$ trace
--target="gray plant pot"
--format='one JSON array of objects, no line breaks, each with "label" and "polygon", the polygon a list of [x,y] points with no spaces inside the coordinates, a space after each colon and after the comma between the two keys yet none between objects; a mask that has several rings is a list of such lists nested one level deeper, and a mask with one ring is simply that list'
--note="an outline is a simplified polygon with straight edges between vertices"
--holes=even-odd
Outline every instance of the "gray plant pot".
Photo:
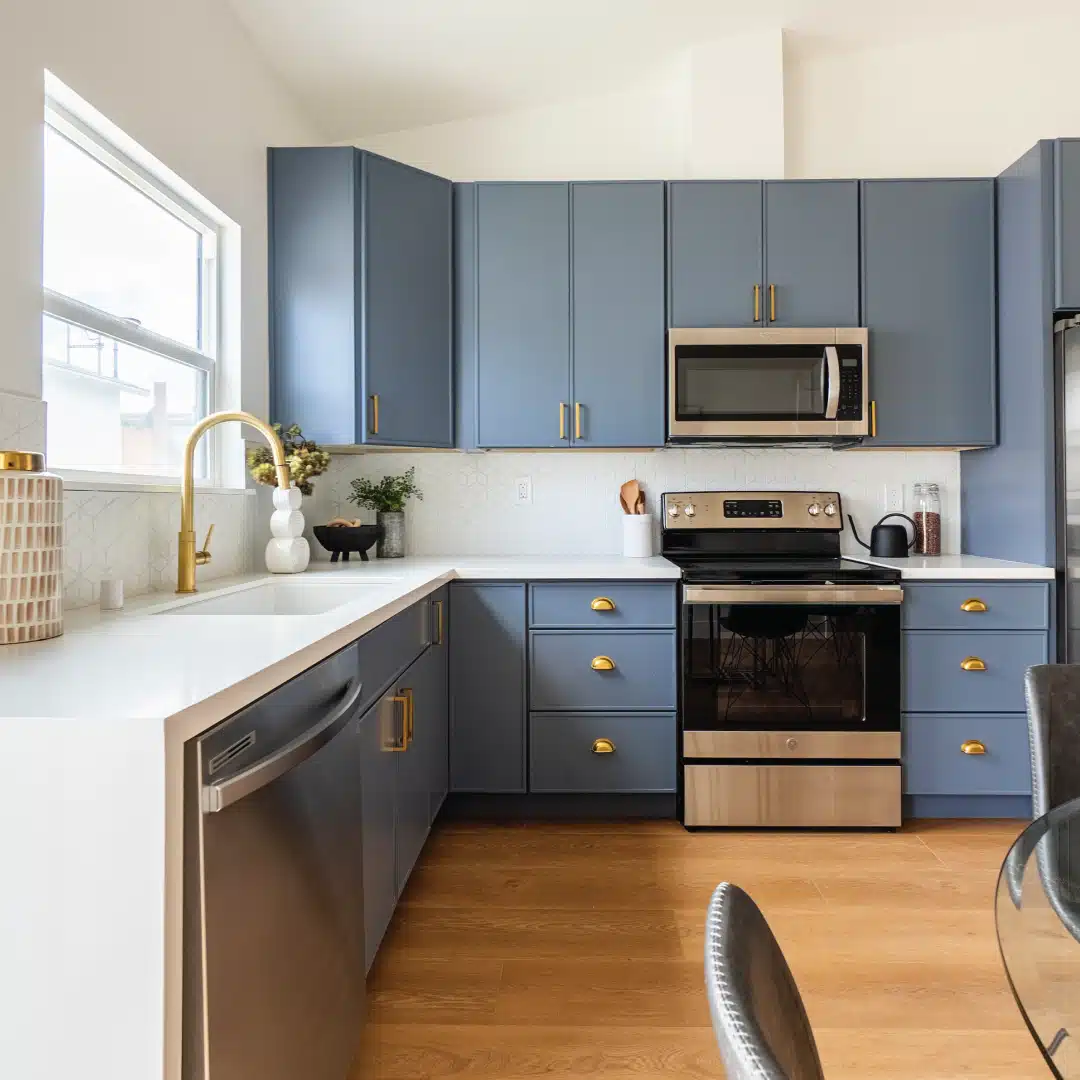
[{"label": "gray plant pot", "polygon": [[377,544],[377,557],[382,558],[399,558],[405,556],[405,515],[403,511],[395,512],[378,512],[377,517],[377,523],[381,530],[380,537]]}]

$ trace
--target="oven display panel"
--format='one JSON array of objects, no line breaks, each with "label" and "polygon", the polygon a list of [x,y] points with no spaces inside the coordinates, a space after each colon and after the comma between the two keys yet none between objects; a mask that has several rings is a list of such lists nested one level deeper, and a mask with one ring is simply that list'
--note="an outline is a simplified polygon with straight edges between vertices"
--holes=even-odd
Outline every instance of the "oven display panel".
[{"label": "oven display panel", "polygon": [[780,500],[742,499],[738,500],[725,500],[723,504],[724,518],[770,518],[775,519],[783,517],[783,506]]}]

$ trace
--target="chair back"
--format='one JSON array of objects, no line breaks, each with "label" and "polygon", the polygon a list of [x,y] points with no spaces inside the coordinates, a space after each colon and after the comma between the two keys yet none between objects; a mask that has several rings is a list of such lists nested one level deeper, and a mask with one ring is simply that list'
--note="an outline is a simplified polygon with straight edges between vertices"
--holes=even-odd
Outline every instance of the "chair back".
[{"label": "chair back", "polygon": [[708,909],[705,948],[705,978],[714,1029],[728,1080],[824,1080],[818,1051],[799,991],[778,943],[759,908],[745,891],[729,883],[721,883],[715,890]]},{"label": "chair back", "polygon": [[1039,817],[1053,808],[1080,796],[1080,665],[1042,665],[1029,668],[1025,682],[1031,755],[1033,817]]}]

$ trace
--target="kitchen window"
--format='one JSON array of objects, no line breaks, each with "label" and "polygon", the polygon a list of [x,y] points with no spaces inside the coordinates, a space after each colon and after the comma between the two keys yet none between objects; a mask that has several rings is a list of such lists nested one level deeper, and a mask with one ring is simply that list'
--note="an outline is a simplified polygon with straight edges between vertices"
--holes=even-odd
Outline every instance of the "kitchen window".
[{"label": "kitchen window", "polygon": [[[181,474],[183,445],[190,428],[213,409],[219,351],[219,227],[78,117],[51,100],[46,107],[44,140],[43,395],[48,404],[47,453],[50,467],[98,478],[103,474],[134,482],[173,481]],[[203,440],[196,461],[196,479],[214,481],[213,440]]]}]

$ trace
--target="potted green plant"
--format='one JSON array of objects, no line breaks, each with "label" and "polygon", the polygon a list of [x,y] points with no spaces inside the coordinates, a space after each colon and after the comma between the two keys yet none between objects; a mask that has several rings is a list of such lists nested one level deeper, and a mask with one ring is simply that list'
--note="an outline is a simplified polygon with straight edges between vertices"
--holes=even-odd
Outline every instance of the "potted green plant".
[{"label": "potted green plant", "polygon": [[[295,424],[283,429],[283,424],[276,423],[271,426],[281,439],[292,479],[297,487],[304,496],[310,496],[313,492],[312,478],[327,472],[332,456],[314,442],[304,438],[300,426]],[[264,444],[247,453],[247,463],[250,474],[257,483],[276,486],[277,479],[270,448]]]},{"label": "potted green plant", "polygon": [[365,478],[355,479],[351,482],[352,491],[347,501],[375,510],[380,531],[376,555],[381,558],[392,558],[403,557],[405,553],[405,531],[404,512],[406,503],[411,497],[422,501],[423,495],[415,481],[415,467],[410,467],[404,474],[397,476],[385,476],[378,482]]}]

